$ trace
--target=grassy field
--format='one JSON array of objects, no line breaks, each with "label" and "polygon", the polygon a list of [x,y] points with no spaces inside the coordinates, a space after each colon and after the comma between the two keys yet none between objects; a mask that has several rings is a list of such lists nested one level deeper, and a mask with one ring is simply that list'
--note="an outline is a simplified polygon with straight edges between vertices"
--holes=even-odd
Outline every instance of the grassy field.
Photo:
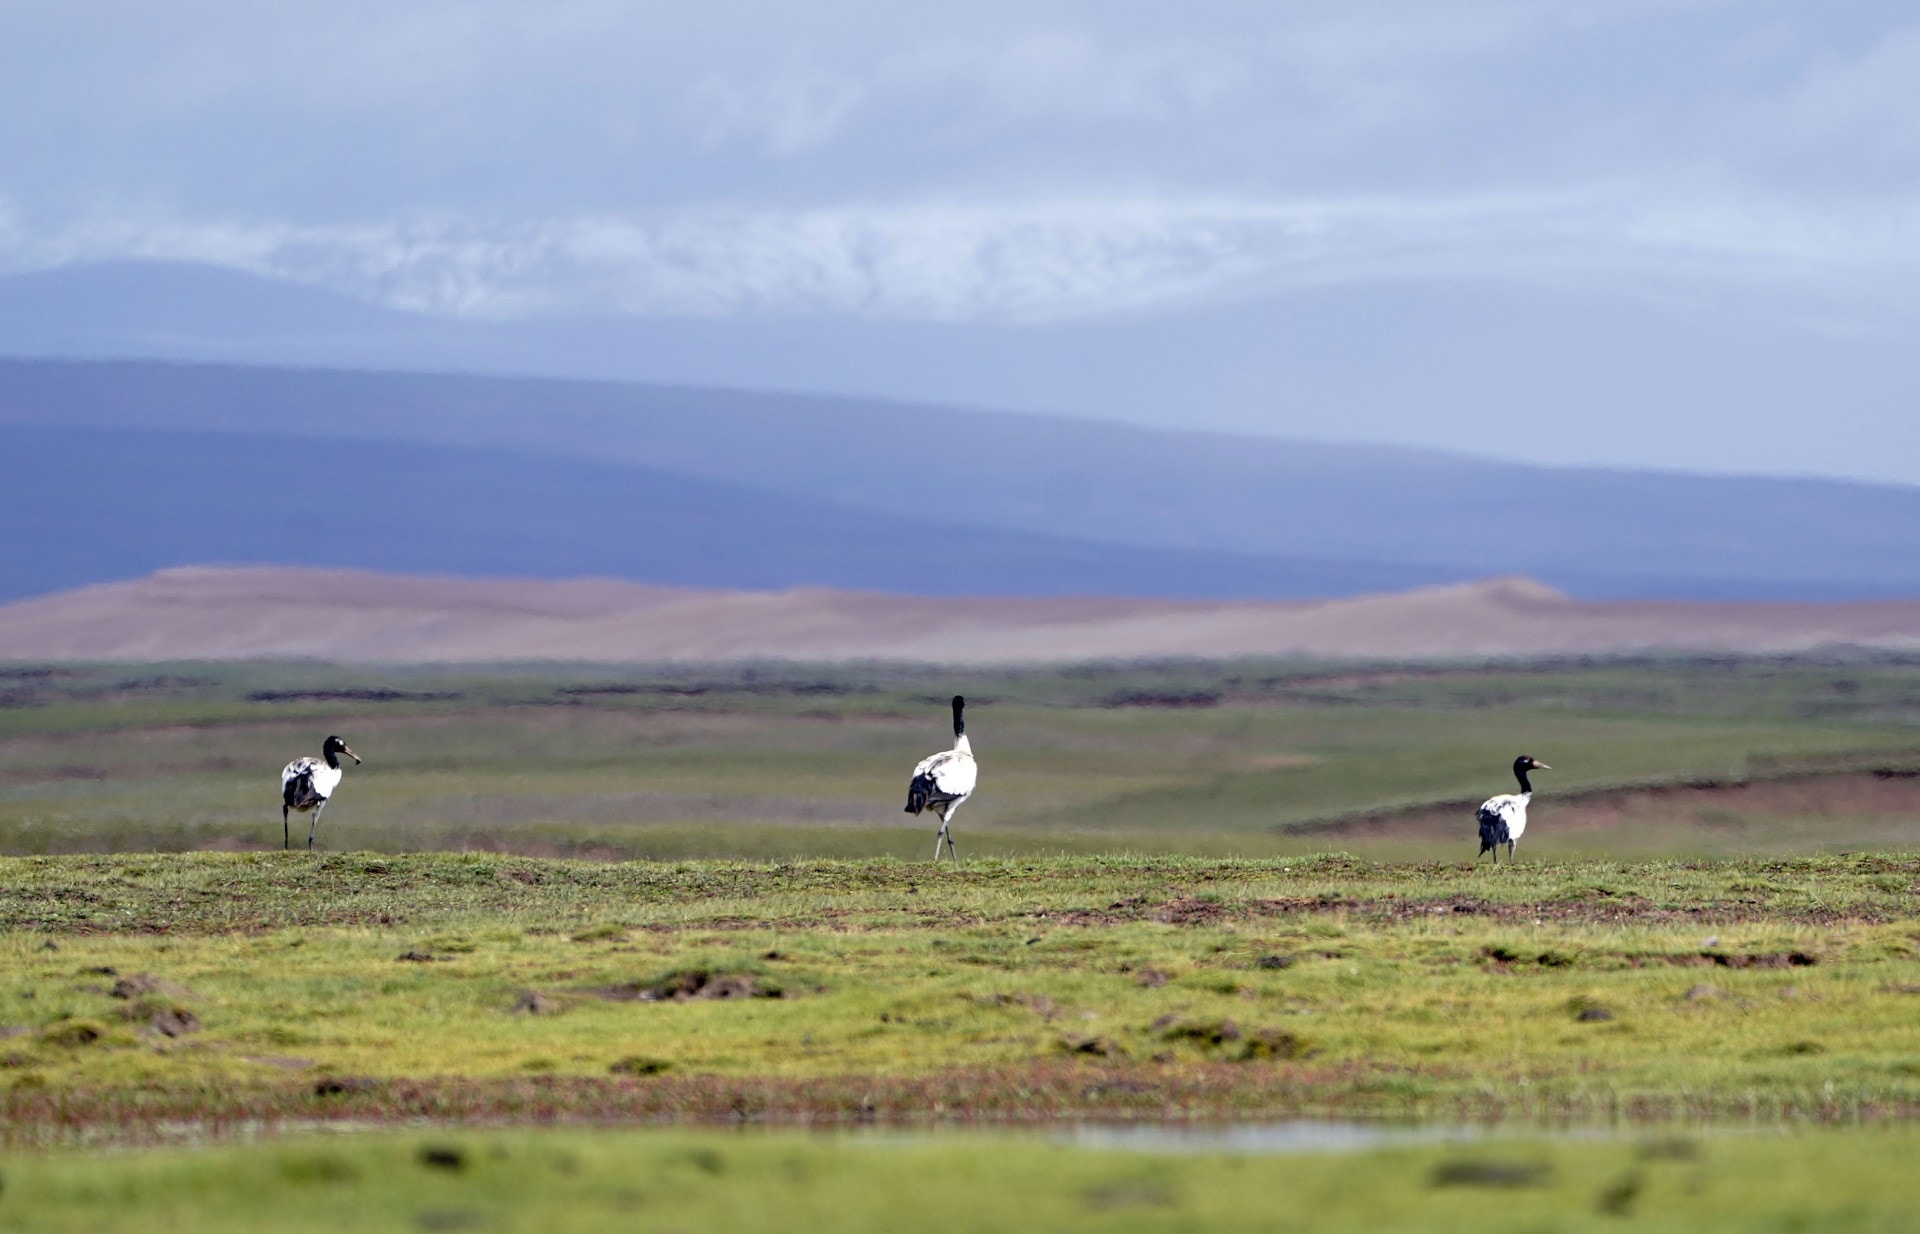
[{"label": "grassy field", "polygon": [[1672,863],[1373,864],[1343,857],[1253,861],[1153,858],[980,860],[959,871],[903,862],[612,864],[477,855],[296,854],[2,859],[0,1135],[27,1142],[181,1125],[556,1118],[831,1123],[1314,1115],[1451,1121],[1902,1117],[1920,1107],[1920,942],[1910,910],[1920,858],[1892,856]]},{"label": "grassy field", "polygon": [[[1256,861],[1150,858],[980,860],[959,871],[897,861],[616,864],[494,856],[272,853],[0,858],[0,1230],[556,1230],[601,1228],[931,1230],[1580,1230],[1875,1231],[1913,1229],[1912,1117],[1920,1107],[1920,934],[1911,914],[1920,858],[1877,854],[1764,861],[1536,862],[1494,869],[1321,858]],[[1144,1152],[1063,1140],[1045,1127],[1258,1124],[1301,1116],[1450,1128],[1449,1141],[1277,1155],[1150,1138]],[[693,1123],[734,1131],[642,1130],[631,1125]]]},{"label": "grassy field", "polygon": [[[1137,852],[1261,856],[1339,850],[1404,860],[1472,846],[1471,803],[1513,786],[1506,767],[1523,750],[1556,767],[1539,777],[1541,821],[1528,845],[1550,856],[1741,854],[1902,847],[1910,835],[1905,811],[1833,799],[1816,812],[1709,805],[1681,816],[1631,811],[1595,836],[1591,826],[1552,828],[1552,802],[1612,786],[1762,778],[1809,767],[1920,767],[1920,660],[1797,660],[1347,668],[1261,663],[1138,665],[986,673],[888,667],[359,669],[319,665],[0,668],[0,853],[278,848],[277,769],[338,731],[369,761],[352,769],[322,827],[321,845],[334,851],[488,850],[541,855],[670,859],[919,856],[932,830],[900,814],[907,769],[948,740],[945,696],[965,691],[983,786],[955,823],[964,855]],[[1349,827],[1356,818],[1438,803],[1466,813],[1442,831]]]},{"label": "grassy field", "polygon": [[[363,670],[324,665],[0,667],[0,1229],[568,1229],[634,1219],[651,1228],[1506,1229],[1873,1230],[1912,1228],[1911,1119],[1920,1109],[1920,661],[1838,658],[1434,667],[1195,664],[940,674],[897,668]],[[1246,1124],[1301,1117],[1502,1130],[1503,1138],[1280,1156],[1062,1143],[1049,1126]],[[945,696],[966,692],[983,787],[955,822],[964,865],[929,863],[932,827],[899,813],[908,768],[947,741]],[[360,750],[311,854],[278,852],[277,770],[334,731]],[[1518,865],[1474,866],[1471,803],[1510,786],[1505,767],[1522,750],[1549,761]]]}]

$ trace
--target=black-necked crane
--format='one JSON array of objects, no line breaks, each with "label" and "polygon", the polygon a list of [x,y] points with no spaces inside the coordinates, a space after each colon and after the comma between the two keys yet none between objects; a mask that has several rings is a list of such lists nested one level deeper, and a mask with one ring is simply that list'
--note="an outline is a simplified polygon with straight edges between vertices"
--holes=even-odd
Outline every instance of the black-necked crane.
[{"label": "black-necked crane", "polygon": [[1521,790],[1517,793],[1498,795],[1490,798],[1479,807],[1477,814],[1481,844],[1478,856],[1493,852],[1493,861],[1497,865],[1499,845],[1506,844],[1511,863],[1516,843],[1524,833],[1527,823],[1527,810],[1532,791],[1528,775],[1529,770],[1551,770],[1549,766],[1528,755],[1522,755],[1515,758],[1512,769]]},{"label": "black-necked crane", "polygon": [[974,791],[977,779],[977,766],[964,730],[964,698],[956,694],[951,701],[955,742],[953,748],[930,756],[915,766],[904,811],[916,816],[931,808],[941,820],[936,838],[935,861],[940,859],[943,844],[957,863],[958,859],[949,828],[951,817]]},{"label": "black-necked crane", "polygon": [[307,846],[311,851],[319,817],[342,778],[343,772],[338,756],[343,753],[359,764],[361,760],[338,735],[330,735],[324,740],[321,758],[303,757],[290,762],[282,771],[283,814],[283,848],[290,848],[289,811],[313,812]]}]

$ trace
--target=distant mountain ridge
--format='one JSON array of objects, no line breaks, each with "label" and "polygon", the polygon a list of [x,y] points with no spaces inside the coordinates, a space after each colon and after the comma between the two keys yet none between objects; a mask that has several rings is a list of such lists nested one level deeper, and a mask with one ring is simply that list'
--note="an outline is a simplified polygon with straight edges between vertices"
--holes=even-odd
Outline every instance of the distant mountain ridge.
[{"label": "distant mountain ridge", "polygon": [[1579,597],[1824,600],[1920,595],[1920,489],[1888,485],[1517,466],[1427,452],[1137,428],[1059,417],[907,406],[873,401],[605,382],[124,361],[0,360],[0,525],[11,550],[0,562],[0,598],[17,597],[209,560],[557,578],[589,573],[698,586],[779,587],[810,583],[912,594],[1313,598],[1523,574]]},{"label": "distant mountain ridge", "polygon": [[0,426],[0,521],[10,548],[0,560],[0,601],[130,577],[185,563],[295,564],[407,572],[556,579],[601,576],[672,585],[763,589],[816,585],[933,596],[1084,595],[1211,596],[1338,595],[1395,588],[1440,576],[1408,567],[1145,548],[889,515],[658,469],[501,449],[250,434]]}]

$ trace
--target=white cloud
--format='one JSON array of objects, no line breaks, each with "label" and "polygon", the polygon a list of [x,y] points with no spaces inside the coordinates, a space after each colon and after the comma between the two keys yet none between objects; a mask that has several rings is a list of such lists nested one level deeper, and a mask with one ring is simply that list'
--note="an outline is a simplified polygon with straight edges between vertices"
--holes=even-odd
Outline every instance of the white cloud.
[{"label": "white cloud", "polygon": [[1743,200],[1647,201],[1622,189],[1425,198],[1098,199],[982,204],[920,202],[799,209],[702,209],[629,216],[590,216],[491,228],[452,218],[421,218],[406,225],[312,226],[234,224],[91,225],[36,239],[0,224],[13,269],[122,258],[199,261],[325,287],[404,309],[465,317],[511,318],[561,313],[853,315],[897,319],[1015,323],[1096,318],[1272,294],[1307,285],[1431,277],[1527,280],[1576,286],[1690,283],[1702,287],[1768,284],[1815,295],[1867,295],[1911,306],[1920,266],[1920,201],[1866,215]]},{"label": "white cloud", "polygon": [[259,5],[210,0],[183,16],[134,8],[116,24],[85,1],[10,21],[38,38],[0,39],[0,113],[38,118],[0,130],[15,211],[0,211],[0,269],[126,258],[205,261],[426,312],[499,318],[571,312],[849,314],[900,319],[1029,322],[1160,311],[1324,283],[1445,276],[1652,288],[1772,285],[1872,307],[1912,302],[1920,215],[1911,174],[1920,150],[1910,84],[1920,73],[1920,32],[1887,19],[1816,19],[1778,0],[1296,0],[1195,0],[980,0],[961,9],[840,0],[795,7],[736,0],[577,0]]}]

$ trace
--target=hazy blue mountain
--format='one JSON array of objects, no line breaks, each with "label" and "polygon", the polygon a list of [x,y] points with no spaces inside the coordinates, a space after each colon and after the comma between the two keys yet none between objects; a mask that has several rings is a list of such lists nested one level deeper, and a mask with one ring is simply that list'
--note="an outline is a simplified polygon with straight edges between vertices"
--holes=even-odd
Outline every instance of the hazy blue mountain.
[{"label": "hazy blue mountain", "polygon": [[630,465],[471,447],[200,432],[0,426],[0,528],[9,550],[0,560],[0,601],[140,574],[188,563],[268,563],[354,567],[404,572],[556,578],[606,576],[669,584],[762,588],[814,585],[935,595],[1325,596],[1401,587],[1440,577],[1417,567],[1287,561],[1279,558],[1135,548],[904,518]]},{"label": "hazy blue mountain", "polygon": [[[164,543],[146,509],[174,500],[138,476],[140,450],[156,451],[149,467],[184,474],[205,462],[204,492],[233,494],[215,517],[346,516],[348,499],[397,501],[414,467],[423,475],[406,553],[387,559],[305,556],[317,541],[265,538],[218,552],[225,559],[369,565],[550,576],[589,569],[647,579],[666,559],[598,556],[600,540],[620,536],[617,490],[674,493],[732,527],[699,573],[683,560],[670,581],[763,585],[807,581],[910,590],[1285,597],[1522,572],[1582,596],[1840,598],[1920,592],[1920,489],[1824,481],[1523,467],[1426,452],[1132,428],[1065,418],[918,407],[871,401],[600,382],[137,362],[0,361],[0,425],[241,434],[254,444],[145,438],[45,438],[38,457],[68,485],[22,497],[34,476],[10,467],[6,527],[63,501],[102,512],[64,524],[66,566],[20,577],[11,590],[129,573],[111,539],[115,518],[143,522],[140,563],[173,564],[205,559],[217,545],[203,537]],[[498,489],[497,509],[512,505],[516,467],[545,484],[522,518],[573,537],[571,548],[510,550],[511,528],[464,540],[460,519],[435,520],[435,502],[493,523],[442,478],[455,465],[427,446],[478,451],[469,490]],[[974,564],[942,583],[880,561],[936,527],[970,528]],[[755,528],[768,527],[767,566],[748,566]],[[304,471],[290,462],[323,444],[326,467]],[[590,462],[602,480],[561,480],[566,467]],[[779,497],[814,515],[780,514]],[[335,488],[330,506],[307,492]]]},{"label": "hazy blue mountain", "polygon": [[1113,422],[1238,429],[1310,439],[1368,439],[1535,461],[1652,458],[1678,470],[1873,474],[1902,484],[1920,482],[1920,421],[1909,410],[1920,381],[1920,349],[1903,345],[1909,332],[1850,328],[1840,305],[1815,328],[1786,326],[1758,305],[1722,304],[1713,310],[1594,289],[1578,295],[1510,283],[1397,282],[1297,289],[1268,299],[1166,313],[1020,326],[743,312],[710,318],[583,317],[467,322],[387,309],[321,289],[180,263],[106,263],[0,278],[0,355],[155,358],[264,365],[522,375],[886,399],[913,404],[1063,413]]}]

